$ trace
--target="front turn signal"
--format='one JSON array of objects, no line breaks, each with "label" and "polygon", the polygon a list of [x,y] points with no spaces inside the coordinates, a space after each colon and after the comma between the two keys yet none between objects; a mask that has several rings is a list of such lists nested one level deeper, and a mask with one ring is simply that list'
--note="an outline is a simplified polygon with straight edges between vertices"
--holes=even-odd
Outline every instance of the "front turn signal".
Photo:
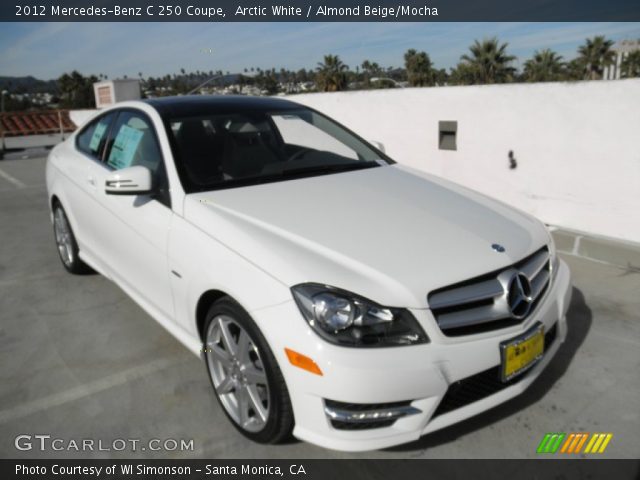
[{"label": "front turn signal", "polygon": [[285,348],[285,352],[291,364],[297,367],[312,373],[318,375],[322,376],[323,374],[321,370],[317,364],[309,357],[295,351]]}]

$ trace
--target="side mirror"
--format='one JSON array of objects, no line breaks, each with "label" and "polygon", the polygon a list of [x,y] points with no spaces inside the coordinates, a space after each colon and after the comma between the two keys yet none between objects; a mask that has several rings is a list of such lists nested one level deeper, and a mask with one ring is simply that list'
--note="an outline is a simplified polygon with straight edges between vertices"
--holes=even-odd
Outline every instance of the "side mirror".
[{"label": "side mirror", "polygon": [[385,149],[384,144],[378,141],[371,140],[370,143],[374,146],[379,150],[384,153],[386,153]]},{"label": "side mirror", "polygon": [[105,193],[113,195],[140,195],[152,193],[152,177],[151,172],[147,167],[141,166],[134,166],[111,172],[107,177],[105,181]]}]

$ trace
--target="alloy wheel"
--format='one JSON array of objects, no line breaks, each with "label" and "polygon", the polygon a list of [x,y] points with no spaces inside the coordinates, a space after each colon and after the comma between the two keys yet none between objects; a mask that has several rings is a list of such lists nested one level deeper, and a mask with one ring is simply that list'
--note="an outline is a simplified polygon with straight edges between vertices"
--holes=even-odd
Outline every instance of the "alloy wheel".
[{"label": "alloy wheel", "polygon": [[61,208],[57,208],[54,213],[54,229],[56,242],[59,254],[65,266],[70,267],[73,262],[73,247],[71,230],[65,214]]},{"label": "alloy wheel", "polygon": [[210,322],[206,335],[206,357],[213,384],[220,401],[230,417],[243,429],[249,432],[260,432],[265,426],[270,414],[269,395],[269,384],[259,350],[247,331],[229,315],[218,315]]}]

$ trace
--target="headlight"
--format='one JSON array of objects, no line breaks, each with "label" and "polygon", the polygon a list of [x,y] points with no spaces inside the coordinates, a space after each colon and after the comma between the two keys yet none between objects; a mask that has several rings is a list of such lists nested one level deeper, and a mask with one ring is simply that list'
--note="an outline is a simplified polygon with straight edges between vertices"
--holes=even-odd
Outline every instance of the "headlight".
[{"label": "headlight", "polygon": [[332,287],[318,284],[301,284],[291,288],[294,298],[304,317],[315,332],[331,343],[343,346],[358,347],[379,347],[421,344],[428,342],[428,338],[412,314],[407,309],[384,307],[352,293]]}]

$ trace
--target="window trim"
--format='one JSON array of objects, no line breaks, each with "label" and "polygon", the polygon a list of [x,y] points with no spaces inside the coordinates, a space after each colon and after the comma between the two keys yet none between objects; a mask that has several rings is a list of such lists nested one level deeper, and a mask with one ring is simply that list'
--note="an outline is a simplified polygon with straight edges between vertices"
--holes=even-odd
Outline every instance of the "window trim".
[{"label": "window trim", "polygon": [[[179,148],[171,129],[171,123],[180,120],[195,118],[206,118],[212,115],[223,114],[231,115],[237,113],[245,113],[247,112],[229,111],[222,111],[218,112],[212,107],[211,111],[194,115],[172,115],[172,111],[159,113],[166,133],[178,179],[185,194],[197,193],[259,185],[262,183],[258,181],[243,185],[236,185],[223,187],[219,186],[215,188],[200,188],[192,183],[188,178],[185,165],[181,158]],[[296,108],[286,109],[256,109],[251,111],[262,113],[269,117],[276,114],[286,114],[287,109],[290,112],[294,111],[307,110],[320,116],[342,129],[364,144],[378,155],[380,159],[385,161],[389,165],[395,165],[397,162],[359,135],[341,123],[334,119],[313,108],[302,105],[297,105]],[[274,122],[273,127],[274,125],[277,135],[282,137]],[[269,122],[274,121],[270,117]]]},{"label": "window trim", "polygon": [[156,143],[158,152],[160,156],[161,167],[163,172],[163,176],[165,180],[166,187],[149,196],[153,199],[170,209],[172,208],[170,181],[166,164],[165,156],[163,152],[161,143],[155,126],[151,118],[147,113],[140,109],[132,107],[117,108],[117,116],[109,131],[109,137],[105,146],[103,153],[102,163],[113,172],[117,170],[107,163],[107,151],[110,150],[109,140],[112,136],[114,127],[117,123],[121,114],[126,113],[132,113],[139,116],[147,123]]},{"label": "window trim", "polygon": [[[150,196],[150,198],[157,201],[168,208],[172,210],[171,191],[171,187],[165,158],[156,128],[150,116],[144,111],[140,109],[132,107],[119,108],[111,109],[97,116],[88,124],[76,135],[75,146],[76,151],[84,155],[88,158],[98,163],[109,172],[116,171],[116,169],[107,163],[107,152],[109,145],[109,141],[112,136],[114,127],[118,120],[120,114],[127,112],[139,115],[148,125],[155,141],[157,145],[164,174],[166,181],[166,188]],[[85,152],[78,147],[78,136],[86,131],[90,126],[103,117],[114,113],[114,118],[109,127],[107,133],[107,139],[98,158]]]},{"label": "window trim", "polygon": [[74,144],[75,150],[88,158],[102,164],[102,157],[106,146],[106,142],[101,148],[97,155],[95,155],[80,148],[79,143],[79,137],[83,134],[90,128],[101,121],[105,117],[112,114],[114,117],[110,123],[106,133],[107,140],[109,138],[115,119],[117,119],[117,110],[110,110],[101,113],[95,117],[80,130],[75,134]]}]

